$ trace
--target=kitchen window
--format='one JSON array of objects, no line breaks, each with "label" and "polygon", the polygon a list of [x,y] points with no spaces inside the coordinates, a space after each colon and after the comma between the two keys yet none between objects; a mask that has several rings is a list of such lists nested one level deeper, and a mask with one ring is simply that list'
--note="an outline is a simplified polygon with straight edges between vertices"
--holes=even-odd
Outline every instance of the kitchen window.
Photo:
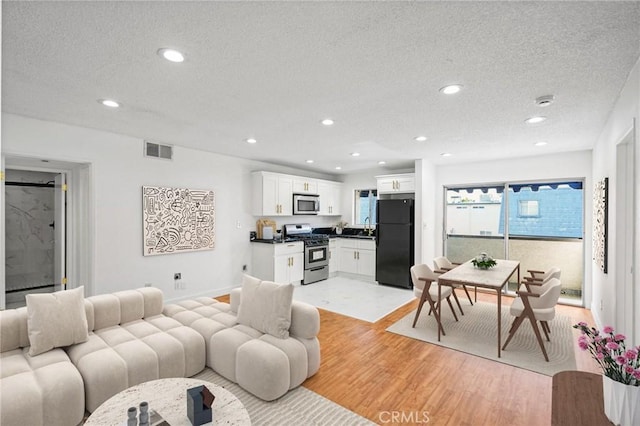
[{"label": "kitchen window", "polygon": [[365,226],[365,222],[369,225],[373,225],[377,222],[376,217],[376,203],[378,198],[376,189],[363,189],[354,191],[354,219],[353,224]]}]

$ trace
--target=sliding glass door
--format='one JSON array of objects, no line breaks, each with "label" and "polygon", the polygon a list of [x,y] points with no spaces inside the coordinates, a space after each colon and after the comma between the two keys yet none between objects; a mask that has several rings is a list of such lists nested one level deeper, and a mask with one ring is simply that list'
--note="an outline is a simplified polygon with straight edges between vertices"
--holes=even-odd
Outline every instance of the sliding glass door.
[{"label": "sliding glass door", "polygon": [[[445,188],[445,213],[444,254],[455,262],[465,262],[483,251],[494,257],[521,261],[521,276],[528,270],[547,270],[555,266],[562,270],[562,300],[567,303],[582,304],[582,291],[584,264],[584,198],[582,181],[559,181],[555,182],[509,183],[498,185],[483,185]],[[514,277],[507,288],[511,292],[515,292],[517,285]]]},{"label": "sliding glass door", "polygon": [[462,263],[484,252],[495,258],[506,258],[504,237],[503,220],[505,203],[503,201],[504,185],[489,185],[458,188],[445,188],[446,199],[445,208],[445,254],[453,262]]}]

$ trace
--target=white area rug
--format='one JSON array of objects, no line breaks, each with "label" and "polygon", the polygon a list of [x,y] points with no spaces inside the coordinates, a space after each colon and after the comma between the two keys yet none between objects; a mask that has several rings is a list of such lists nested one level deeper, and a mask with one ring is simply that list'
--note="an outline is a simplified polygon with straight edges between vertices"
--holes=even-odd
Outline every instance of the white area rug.
[{"label": "white area rug", "polygon": [[[549,323],[551,329],[550,342],[546,342],[543,332],[541,332],[550,361],[546,363],[531,326],[528,320],[520,326],[506,350],[503,349],[501,358],[497,358],[497,306],[491,303],[477,302],[473,306],[463,305],[465,316],[458,315],[459,322],[455,321],[447,305],[443,305],[442,320],[446,336],[442,336],[440,342],[437,341],[437,324],[433,315],[428,316],[429,305],[425,304],[415,328],[411,326],[415,315],[414,311],[389,327],[387,331],[496,361],[550,376],[560,371],[577,369],[574,351],[574,341],[569,317],[556,315],[555,319]],[[502,345],[506,339],[513,318],[509,313],[509,307],[502,307]]]},{"label": "white area rug", "polygon": [[292,299],[308,303],[319,308],[369,322],[375,322],[407,303],[415,299],[412,290],[380,285],[376,283],[365,282],[343,277],[334,277],[326,280],[306,285],[296,285]]},{"label": "white area rug", "polygon": [[194,377],[195,378],[207,381],[223,387],[231,392],[243,403],[251,418],[252,425],[275,425],[279,426],[298,425],[334,425],[338,426],[351,425],[376,425],[367,419],[325,398],[320,395],[301,386],[289,392],[275,401],[265,402],[247,392],[236,384],[222,377],[209,368],[205,369]]}]

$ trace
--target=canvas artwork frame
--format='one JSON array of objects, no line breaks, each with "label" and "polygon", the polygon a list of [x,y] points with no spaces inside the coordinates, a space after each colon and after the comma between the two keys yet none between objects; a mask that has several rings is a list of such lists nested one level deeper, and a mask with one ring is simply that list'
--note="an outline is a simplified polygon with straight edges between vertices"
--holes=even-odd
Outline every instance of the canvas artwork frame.
[{"label": "canvas artwork frame", "polygon": [[593,228],[593,259],[599,267],[604,273],[608,273],[608,185],[609,179],[606,177],[601,180],[596,182],[594,186],[594,196],[593,203],[594,207]]},{"label": "canvas artwork frame", "polygon": [[142,186],[143,233],[143,255],[148,256],[210,250],[215,249],[215,192],[211,190],[150,186]]}]

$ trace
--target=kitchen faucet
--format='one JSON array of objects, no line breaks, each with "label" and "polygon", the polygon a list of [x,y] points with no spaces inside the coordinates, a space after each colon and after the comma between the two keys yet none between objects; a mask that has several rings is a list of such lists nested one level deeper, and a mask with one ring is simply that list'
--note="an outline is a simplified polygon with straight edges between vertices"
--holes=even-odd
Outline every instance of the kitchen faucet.
[{"label": "kitchen faucet", "polygon": [[[371,222],[370,217],[366,217],[364,221],[364,228],[367,235],[370,236],[371,234]],[[369,222],[367,227],[367,221]]]}]

